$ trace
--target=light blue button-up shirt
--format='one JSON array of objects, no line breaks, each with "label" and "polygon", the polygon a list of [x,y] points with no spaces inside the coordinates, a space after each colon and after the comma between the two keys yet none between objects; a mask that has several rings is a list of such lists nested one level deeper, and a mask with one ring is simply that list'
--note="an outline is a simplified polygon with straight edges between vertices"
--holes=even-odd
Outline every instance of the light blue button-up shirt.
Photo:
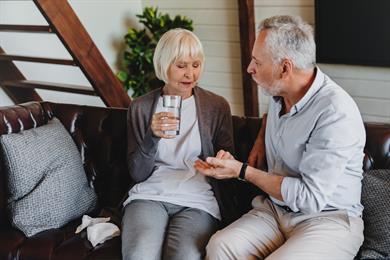
[{"label": "light blue button-up shirt", "polygon": [[285,205],[295,212],[312,213],[333,209],[345,209],[350,216],[360,216],[364,207],[360,204],[363,154],[365,142],[365,129],[360,113],[353,99],[339,86],[316,67],[316,77],[306,94],[291,108],[290,112],[280,116],[283,99],[279,97],[273,97],[270,101],[266,131],[266,152],[269,171],[275,174],[285,176],[282,183],[281,192],[284,202],[271,197],[274,202],[280,205]]}]

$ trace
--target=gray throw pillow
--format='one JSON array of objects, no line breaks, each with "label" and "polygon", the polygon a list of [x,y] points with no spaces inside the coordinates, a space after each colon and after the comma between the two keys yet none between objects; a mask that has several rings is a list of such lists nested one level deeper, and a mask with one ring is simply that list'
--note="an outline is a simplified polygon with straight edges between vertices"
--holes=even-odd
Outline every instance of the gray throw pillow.
[{"label": "gray throw pillow", "polygon": [[13,134],[0,135],[0,144],[8,185],[8,209],[10,213],[12,224],[27,236],[31,236],[42,231],[53,228],[58,228],[92,210],[96,207],[97,197],[93,189],[89,186],[78,149],[70,135],[58,119],[54,118],[45,125]]},{"label": "gray throw pillow", "polygon": [[364,207],[363,215],[364,225],[364,241],[360,251],[359,257],[362,259],[390,259],[390,169],[382,169],[380,170],[374,170],[364,173],[362,192],[362,203]]}]

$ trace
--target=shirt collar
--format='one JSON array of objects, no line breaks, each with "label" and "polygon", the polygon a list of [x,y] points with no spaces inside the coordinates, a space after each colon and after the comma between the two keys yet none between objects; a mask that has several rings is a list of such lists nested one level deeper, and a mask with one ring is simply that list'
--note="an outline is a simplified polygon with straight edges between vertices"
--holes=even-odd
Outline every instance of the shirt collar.
[{"label": "shirt collar", "polygon": [[[316,75],[314,80],[312,84],[308,90],[305,94],[291,109],[289,114],[291,116],[299,112],[305,105],[315,94],[320,89],[323,84],[323,83],[325,76],[323,72],[317,67],[315,67]],[[284,100],[280,97],[273,97],[276,102],[280,104]]]}]

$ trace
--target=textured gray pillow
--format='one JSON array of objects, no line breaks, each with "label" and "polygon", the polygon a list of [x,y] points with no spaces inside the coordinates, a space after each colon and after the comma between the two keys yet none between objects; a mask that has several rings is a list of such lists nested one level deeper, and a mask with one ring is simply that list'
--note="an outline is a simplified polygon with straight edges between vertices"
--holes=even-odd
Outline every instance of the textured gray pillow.
[{"label": "textured gray pillow", "polygon": [[364,173],[364,176],[362,190],[362,204],[364,205],[363,218],[365,226],[364,231],[364,242],[360,250],[360,259],[390,259],[390,169],[383,169],[381,170],[374,170]]},{"label": "textured gray pillow", "polygon": [[80,154],[72,138],[58,119],[54,118],[47,125],[23,131],[19,133],[0,136],[0,142],[5,169],[7,174],[8,188],[9,193],[7,202],[12,224],[19,229],[27,236],[31,236],[37,233],[48,229],[61,227],[70,221],[94,209],[96,205],[97,199],[95,192],[89,185],[83,167]]}]

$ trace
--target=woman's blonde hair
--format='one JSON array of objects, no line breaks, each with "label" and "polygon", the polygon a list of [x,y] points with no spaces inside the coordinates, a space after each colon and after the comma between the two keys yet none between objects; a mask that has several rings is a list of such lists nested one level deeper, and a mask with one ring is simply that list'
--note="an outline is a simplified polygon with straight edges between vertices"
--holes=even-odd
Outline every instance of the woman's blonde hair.
[{"label": "woman's blonde hair", "polygon": [[167,83],[168,79],[168,71],[170,66],[176,61],[186,57],[198,58],[201,62],[201,69],[203,69],[204,59],[204,53],[202,45],[199,39],[195,34],[188,30],[180,28],[175,28],[177,29],[172,29],[164,33],[157,44],[154,54],[153,61],[155,72],[157,78]]}]

